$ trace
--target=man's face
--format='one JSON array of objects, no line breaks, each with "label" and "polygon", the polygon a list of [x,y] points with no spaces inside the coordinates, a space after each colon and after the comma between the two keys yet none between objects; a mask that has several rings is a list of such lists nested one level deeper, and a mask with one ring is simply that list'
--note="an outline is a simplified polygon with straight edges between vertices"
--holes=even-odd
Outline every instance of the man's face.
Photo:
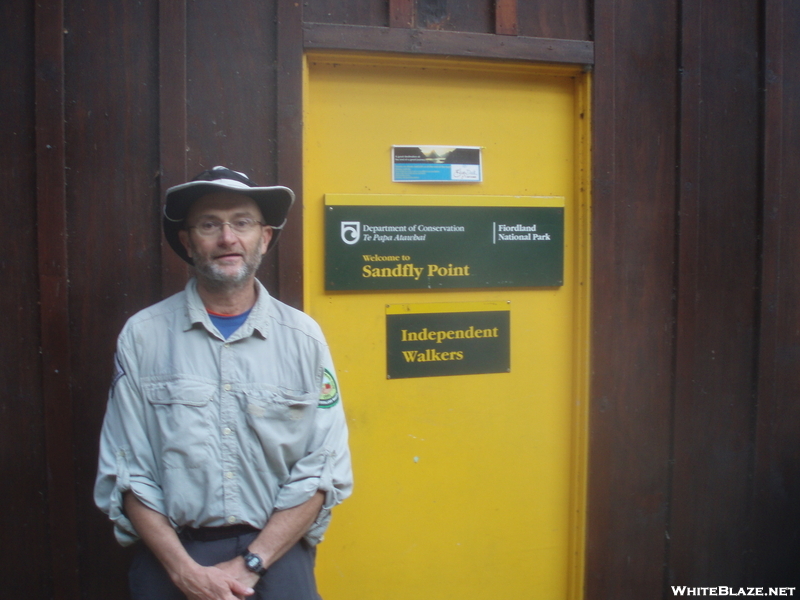
[{"label": "man's face", "polygon": [[256,225],[250,232],[237,233],[231,225],[223,225],[219,231],[211,235],[202,235],[199,225],[211,223],[235,223],[245,219],[262,221],[262,214],[254,201],[246,196],[232,192],[218,192],[203,196],[192,205],[186,220],[187,228],[179,232],[180,239],[194,263],[198,279],[210,289],[233,289],[244,286],[252,281],[266,251],[272,235],[272,227]]}]

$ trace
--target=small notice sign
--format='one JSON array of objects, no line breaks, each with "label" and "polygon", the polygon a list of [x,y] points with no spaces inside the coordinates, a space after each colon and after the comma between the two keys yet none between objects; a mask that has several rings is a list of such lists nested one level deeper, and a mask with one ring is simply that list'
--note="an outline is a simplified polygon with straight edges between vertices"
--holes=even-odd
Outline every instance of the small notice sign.
[{"label": "small notice sign", "polygon": [[392,181],[397,182],[414,182],[477,183],[482,181],[481,147],[434,146],[392,146]]},{"label": "small notice sign", "polygon": [[386,306],[387,361],[387,379],[477,374],[502,373],[510,372],[510,305],[506,302],[465,302],[457,303],[400,304]]}]

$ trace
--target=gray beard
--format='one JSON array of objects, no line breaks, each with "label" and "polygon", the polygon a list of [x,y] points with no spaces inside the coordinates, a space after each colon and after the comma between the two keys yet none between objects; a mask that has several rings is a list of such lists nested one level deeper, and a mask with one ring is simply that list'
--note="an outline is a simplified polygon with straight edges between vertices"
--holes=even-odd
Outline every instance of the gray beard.
[{"label": "gray beard", "polygon": [[229,275],[224,272],[212,262],[201,259],[192,251],[192,258],[194,262],[195,275],[207,289],[215,291],[231,291],[239,289],[248,284],[260,266],[263,256],[257,251],[250,256],[246,256],[243,264],[234,275]]}]

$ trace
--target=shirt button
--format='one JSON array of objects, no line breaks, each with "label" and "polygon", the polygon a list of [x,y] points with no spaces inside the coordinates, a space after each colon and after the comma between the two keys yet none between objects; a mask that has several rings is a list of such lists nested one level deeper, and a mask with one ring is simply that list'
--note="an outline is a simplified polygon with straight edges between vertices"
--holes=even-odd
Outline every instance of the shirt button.
[{"label": "shirt button", "polygon": [[230,344],[229,343],[225,343],[224,345],[224,349],[225,347],[226,349],[230,347]]},{"label": "shirt button", "polygon": [[224,386],[224,390],[226,391],[230,391],[232,386],[230,385],[232,384],[225,384]]},{"label": "shirt button", "polygon": [[227,427],[223,429],[223,434],[226,435],[226,436],[231,434],[232,432],[233,431],[229,428]]},{"label": "shirt button", "polygon": [[229,471],[230,472],[226,472],[225,477],[228,479],[232,479],[236,476],[235,475],[234,473]]},{"label": "shirt button", "polygon": [[228,523],[232,524],[236,522],[236,517],[234,516],[228,516],[227,519]]}]

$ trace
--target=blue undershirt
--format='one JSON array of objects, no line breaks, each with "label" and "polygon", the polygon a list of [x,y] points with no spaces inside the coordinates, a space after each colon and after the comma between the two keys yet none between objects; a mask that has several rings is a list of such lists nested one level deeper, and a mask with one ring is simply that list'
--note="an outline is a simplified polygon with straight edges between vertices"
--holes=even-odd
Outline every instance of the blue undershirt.
[{"label": "blue undershirt", "polygon": [[241,314],[230,316],[221,315],[209,312],[208,313],[211,320],[225,339],[228,339],[246,320],[252,309],[251,309]]}]

